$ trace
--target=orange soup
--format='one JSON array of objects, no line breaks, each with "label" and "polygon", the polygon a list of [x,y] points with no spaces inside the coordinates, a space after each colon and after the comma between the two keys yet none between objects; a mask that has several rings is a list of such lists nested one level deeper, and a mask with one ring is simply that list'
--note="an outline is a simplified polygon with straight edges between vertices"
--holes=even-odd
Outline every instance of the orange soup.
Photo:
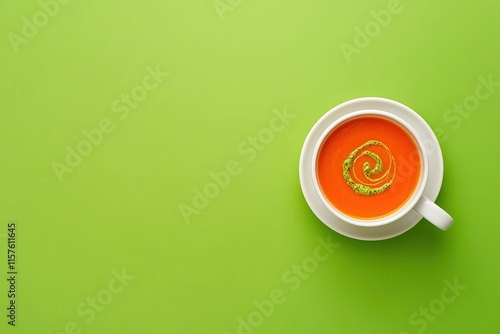
[{"label": "orange soup", "polygon": [[360,219],[371,219],[380,218],[394,212],[404,205],[414,192],[419,181],[421,169],[421,159],[419,150],[412,136],[403,128],[389,119],[377,116],[361,116],[346,121],[338,126],[327,136],[319,150],[316,164],[318,182],[325,197],[335,208],[346,215]]}]

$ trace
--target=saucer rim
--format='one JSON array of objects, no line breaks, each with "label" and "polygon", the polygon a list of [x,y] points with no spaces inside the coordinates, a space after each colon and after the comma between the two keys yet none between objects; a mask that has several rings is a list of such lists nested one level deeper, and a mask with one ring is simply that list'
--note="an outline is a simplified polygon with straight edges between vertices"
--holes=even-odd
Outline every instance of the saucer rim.
[{"label": "saucer rim", "polygon": [[422,141],[431,140],[433,151],[425,150],[429,163],[429,174],[427,183],[422,194],[434,202],[437,197],[442,184],[444,170],[442,152],[438,140],[431,128],[420,115],[410,108],[403,104],[389,99],[378,97],[363,97],[347,101],[336,106],[324,114],[313,126],[306,137],[301,151],[299,163],[299,176],[302,192],[310,208],[317,217],[327,226],[338,233],[354,239],[370,241],[389,239],[402,234],[416,225],[423,217],[412,209],[400,219],[388,224],[379,226],[359,226],[345,222],[332,213],[323,203],[315,191],[312,176],[311,160],[314,148],[324,131],[333,123],[340,118],[353,112],[367,110],[385,111],[402,119],[408,123],[420,137]]}]

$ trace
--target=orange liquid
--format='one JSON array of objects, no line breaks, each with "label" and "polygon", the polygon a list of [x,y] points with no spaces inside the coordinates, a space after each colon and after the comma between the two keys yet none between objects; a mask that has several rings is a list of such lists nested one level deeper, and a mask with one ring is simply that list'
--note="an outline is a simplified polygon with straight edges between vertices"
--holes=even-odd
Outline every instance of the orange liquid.
[{"label": "orange liquid", "polygon": [[[373,219],[383,217],[394,212],[406,203],[415,190],[420,178],[421,168],[421,161],[420,152],[413,138],[405,129],[388,119],[375,116],[363,116],[346,121],[338,126],[327,136],[319,150],[317,161],[317,172],[318,182],[325,197],[337,210],[351,217],[362,219]],[[354,188],[356,184],[361,185],[362,189],[372,189],[382,187],[388,184],[387,188],[375,194],[369,195],[357,193]],[[352,156],[353,165],[348,169],[348,177],[344,172],[344,162]],[[382,163],[381,171],[374,171],[377,161],[372,155],[376,154]],[[367,176],[363,167],[367,162],[373,173]],[[386,145],[369,145],[365,147],[360,147],[371,141],[376,141]],[[345,178],[352,179],[351,185]],[[352,154],[357,148],[360,148],[356,154]],[[363,154],[367,150],[373,154]]]}]

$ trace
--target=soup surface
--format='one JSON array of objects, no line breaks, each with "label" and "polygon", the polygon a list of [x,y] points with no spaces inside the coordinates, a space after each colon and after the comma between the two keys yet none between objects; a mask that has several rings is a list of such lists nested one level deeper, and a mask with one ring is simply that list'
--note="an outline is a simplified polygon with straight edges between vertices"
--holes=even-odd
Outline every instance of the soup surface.
[{"label": "soup surface", "polygon": [[419,181],[421,169],[421,159],[419,150],[412,136],[403,128],[389,119],[377,116],[363,116],[346,121],[339,125],[327,136],[319,150],[317,160],[317,170],[318,182],[325,197],[337,210],[351,217],[362,219],[371,219],[380,218],[392,213],[405,204],[414,192]]}]

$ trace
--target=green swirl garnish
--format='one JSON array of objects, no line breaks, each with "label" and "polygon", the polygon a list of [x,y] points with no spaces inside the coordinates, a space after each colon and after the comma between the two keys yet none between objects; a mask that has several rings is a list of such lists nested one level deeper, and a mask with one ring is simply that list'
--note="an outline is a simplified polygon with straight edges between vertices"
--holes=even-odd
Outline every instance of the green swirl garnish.
[{"label": "green swirl garnish", "polygon": [[[396,172],[396,167],[394,158],[388,147],[380,141],[370,140],[354,150],[343,163],[343,176],[347,184],[352,187],[357,194],[367,196],[380,194],[390,187],[394,179]],[[382,159],[374,152],[367,150],[358,155],[359,152],[365,148],[371,146],[382,146],[388,153],[390,159],[387,171],[378,177],[374,178],[372,176],[376,176],[383,171]],[[363,174],[367,181],[365,182],[361,181],[354,170],[357,160],[363,156],[367,156],[371,158],[375,161],[375,168],[371,167],[370,163],[366,162],[363,165]],[[393,169],[392,176],[388,181],[388,178],[392,168]],[[350,170],[353,169],[353,176],[356,180],[351,177]]]}]

